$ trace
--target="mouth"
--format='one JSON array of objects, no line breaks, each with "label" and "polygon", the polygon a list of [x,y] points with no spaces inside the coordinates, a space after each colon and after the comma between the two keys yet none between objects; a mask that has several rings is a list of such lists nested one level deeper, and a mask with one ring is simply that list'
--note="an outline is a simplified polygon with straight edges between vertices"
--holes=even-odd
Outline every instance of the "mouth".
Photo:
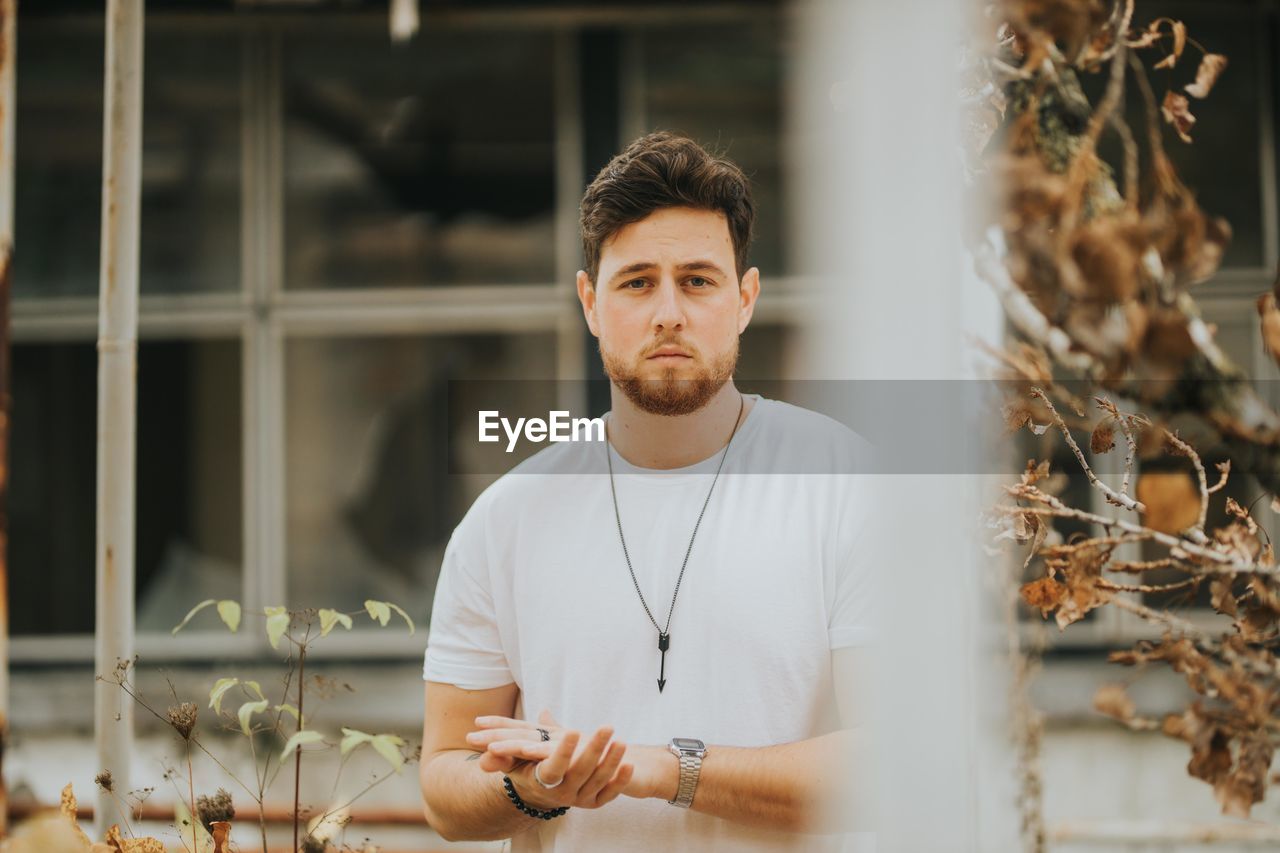
[{"label": "mouth", "polygon": [[661,348],[647,358],[647,360],[662,362],[672,362],[680,360],[687,360],[691,359],[691,355],[685,351],[675,347],[667,346]]}]

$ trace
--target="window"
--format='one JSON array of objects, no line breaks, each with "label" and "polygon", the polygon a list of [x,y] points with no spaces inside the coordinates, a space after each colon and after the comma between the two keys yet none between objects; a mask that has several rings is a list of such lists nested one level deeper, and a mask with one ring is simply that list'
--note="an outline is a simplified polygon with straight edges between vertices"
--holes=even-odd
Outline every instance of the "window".
[{"label": "window", "polygon": [[[196,16],[158,12],[146,20],[136,531],[139,651],[150,659],[262,654],[267,644],[251,619],[235,638],[203,617],[174,640],[167,631],[199,599],[233,597],[250,609],[278,603],[358,609],[365,598],[393,599],[425,627],[444,544],[479,491],[522,457],[460,441],[441,401],[484,397],[483,380],[513,381],[522,404],[542,412],[584,400],[590,339],[572,288],[580,251],[576,221],[585,168],[575,157],[584,133],[580,18],[473,14],[441,19],[404,47],[388,44],[384,14],[341,14]],[[100,17],[33,15],[25,10],[19,28],[19,68],[11,582],[15,660],[88,660],[92,653],[95,517],[96,341],[101,197],[103,36]],[[761,222],[754,260],[766,272],[766,288],[744,343],[739,371],[744,388],[786,377],[800,301],[791,288],[782,232],[781,101],[785,56],[775,13],[758,9],[708,15],[691,31],[651,15],[635,26],[619,11],[621,41],[646,48],[613,70],[636,98],[622,100],[619,135],[653,124],[678,128],[738,159],[755,180]],[[422,645],[384,631],[334,634],[320,655],[416,657]],[[700,39],[714,46],[709,56],[693,57]]]}]

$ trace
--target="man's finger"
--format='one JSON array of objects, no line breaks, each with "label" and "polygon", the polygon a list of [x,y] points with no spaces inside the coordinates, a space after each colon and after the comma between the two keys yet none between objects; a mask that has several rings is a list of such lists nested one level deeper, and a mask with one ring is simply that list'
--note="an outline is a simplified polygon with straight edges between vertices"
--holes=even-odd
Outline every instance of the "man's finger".
[{"label": "man's finger", "polygon": [[629,783],[634,773],[634,764],[622,764],[613,778],[595,798],[595,807],[603,806],[620,795]]},{"label": "man's finger", "polygon": [[494,728],[510,728],[531,729],[536,728],[532,722],[499,716],[487,715],[475,717],[475,724],[480,727],[485,729]]},{"label": "man's finger", "polygon": [[613,778],[622,760],[627,748],[625,743],[614,741],[608,748],[602,760],[591,775],[579,790],[579,798],[590,802],[594,801],[601,791]]},{"label": "man's finger", "polygon": [[524,739],[534,742],[541,742],[541,737],[537,731],[530,729],[496,728],[470,732],[466,736],[466,740],[469,745],[481,748],[492,742]]},{"label": "man's finger", "polygon": [[515,756],[525,760],[543,760],[549,758],[554,752],[556,744],[545,742],[537,742],[526,740],[505,740],[491,743],[487,745],[487,751],[498,755]]},{"label": "man's finger", "polygon": [[565,782],[574,791],[578,790],[594,771],[599,763],[600,759],[612,736],[614,730],[609,726],[604,726],[597,730],[594,736],[587,742],[579,755],[575,758],[565,774]]},{"label": "man's finger", "polygon": [[482,771],[489,772],[500,772],[507,773],[511,771],[520,759],[514,757],[496,754],[491,752],[484,752],[477,761]]},{"label": "man's finger", "polygon": [[549,785],[556,785],[560,781],[564,779],[567,772],[576,747],[580,739],[580,734],[575,731],[568,731],[562,739],[544,744],[530,744],[525,748],[532,749],[544,750],[549,746],[555,745],[553,749],[543,762],[544,766],[540,771],[540,778]]}]

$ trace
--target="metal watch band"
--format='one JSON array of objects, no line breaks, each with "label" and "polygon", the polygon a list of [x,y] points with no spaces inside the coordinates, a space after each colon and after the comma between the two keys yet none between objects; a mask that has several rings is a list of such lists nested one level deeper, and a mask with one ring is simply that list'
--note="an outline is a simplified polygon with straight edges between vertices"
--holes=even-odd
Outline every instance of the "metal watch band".
[{"label": "metal watch band", "polygon": [[685,808],[691,808],[703,758],[695,754],[681,752],[679,759],[680,766],[678,791],[675,799],[668,803]]}]

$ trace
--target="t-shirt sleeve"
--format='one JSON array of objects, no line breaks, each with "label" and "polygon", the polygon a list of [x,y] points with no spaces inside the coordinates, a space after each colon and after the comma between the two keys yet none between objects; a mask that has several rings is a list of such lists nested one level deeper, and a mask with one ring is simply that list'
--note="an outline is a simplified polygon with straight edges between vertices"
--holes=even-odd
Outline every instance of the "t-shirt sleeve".
[{"label": "t-shirt sleeve", "polygon": [[460,526],[454,533],[446,549],[433,604],[423,671],[424,680],[447,683],[469,690],[492,689],[514,681],[501,640],[493,599],[484,566],[473,566],[471,561],[482,562],[483,554],[468,559]]},{"label": "t-shirt sleeve", "polygon": [[849,475],[851,497],[844,504],[839,521],[835,555],[830,583],[828,629],[830,649],[869,645],[874,641],[872,560],[867,541],[871,506],[868,501],[870,484],[868,475]]}]

